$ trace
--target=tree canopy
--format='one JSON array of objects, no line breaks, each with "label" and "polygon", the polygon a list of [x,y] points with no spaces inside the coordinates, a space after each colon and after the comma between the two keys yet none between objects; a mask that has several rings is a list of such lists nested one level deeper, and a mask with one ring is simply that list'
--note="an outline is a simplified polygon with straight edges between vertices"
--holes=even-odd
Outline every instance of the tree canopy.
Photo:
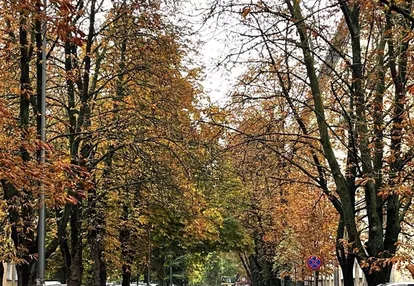
[{"label": "tree canopy", "polygon": [[[408,1],[261,1],[213,1],[204,15],[206,25],[212,20],[226,31],[230,51],[220,63],[244,70],[230,92],[227,106],[212,105],[202,85],[203,67],[194,60],[200,47],[192,38],[195,32],[186,24],[177,20],[185,3],[153,0],[52,0],[46,8],[40,0],[11,1],[1,1],[0,74],[0,258],[16,263],[19,286],[34,285],[37,272],[39,194],[44,194],[47,210],[46,254],[50,278],[59,279],[71,286],[89,285],[104,286],[108,280],[121,282],[124,286],[151,273],[146,279],[168,284],[215,284],[220,275],[244,273],[255,286],[279,285],[281,279],[303,282],[312,274],[304,262],[311,254],[323,257],[322,274],[331,274],[337,263],[342,269],[345,285],[352,285],[355,260],[360,265],[370,286],[389,281],[393,265],[411,262],[413,132],[411,116],[413,86],[412,79],[412,3]],[[40,136],[41,91],[46,91],[47,141],[42,143]],[[46,51],[47,71],[42,68],[43,22],[48,22]],[[46,151],[45,163],[39,159],[41,149]],[[45,71],[47,76],[46,86],[41,80]]]}]

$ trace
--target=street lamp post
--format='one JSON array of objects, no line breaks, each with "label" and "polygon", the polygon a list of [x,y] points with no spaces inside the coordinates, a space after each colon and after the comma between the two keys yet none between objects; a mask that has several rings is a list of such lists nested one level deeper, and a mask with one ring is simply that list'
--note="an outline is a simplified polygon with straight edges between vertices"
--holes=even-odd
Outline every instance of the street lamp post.
[{"label": "street lamp post", "polygon": [[150,286],[151,268],[150,269],[151,265],[151,230],[149,227],[148,232],[148,257],[147,264],[148,268],[147,269],[147,286]]},{"label": "street lamp post", "polygon": [[170,274],[169,272],[169,286],[172,286],[172,266],[170,262],[169,270]]},{"label": "street lamp post", "polygon": [[[39,212],[38,235],[38,270],[37,285],[44,286],[45,282],[45,223],[46,219],[45,200],[44,190],[42,186],[41,187],[39,198]],[[44,17],[42,27],[42,75],[41,82],[42,86],[41,95],[40,119],[41,135],[41,142],[45,143],[46,139],[45,121],[46,105],[46,43],[47,45],[46,36],[47,21],[46,14],[47,0],[44,0]],[[40,164],[45,163],[45,150],[42,145],[40,152]]]}]

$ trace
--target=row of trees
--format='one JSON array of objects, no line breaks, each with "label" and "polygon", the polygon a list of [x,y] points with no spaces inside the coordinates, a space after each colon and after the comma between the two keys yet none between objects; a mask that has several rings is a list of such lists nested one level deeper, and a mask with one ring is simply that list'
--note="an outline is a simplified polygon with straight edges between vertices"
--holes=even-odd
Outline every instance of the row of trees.
[{"label": "row of trees", "polygon": [[[19,286],[33,285],[36,275],[38,194],[45,191],[48,214],[47,255],[50,267],[62,271],[69,286],[104,285],[109,278],[121,277],[124,286],[151,264],[160,282],[166,277],[165,268],[181,260],[186,267],[186,277],[195,277],[201,262],[213,263],[204,255],[214,250],[236,251],[253,285],[277,285],[281,276],[303,282],[309,274],[303,261],[312,253],[324,257],[324,271],[329,273],[338,262],[343,271],[345,285],[353,285],[354,260],[360,264],[370,286],[389,281],[392,266],[399,261],[407,261],[399,249],[401,234],[410,235],[412,187],[411,56],[412,24],[411,1],[310,1],[288,0],[276,3],[235,1],[214,3],[207,16],[237,27],[232,39],[238,48],[225,59],[245,68],[227,109],[201,106],[202,91],[198,83],[199,71],[188,56],[191,51],[185,29],[170,22],[167,15],[177,13],[168,7],[180,4],[142,1],[53,0],[46,9],[39,0],[1,2],[1,43],[0,161],[1,187],[0,214],[2,227],[0,239],[2,260],[13,260],[17,265]],[[43,88],[47,89],[48,142],[38,141],[40,95]],[[49,21],[47,56],[47,87],[42,86],[42,47],[41,22]],[[38,160],[40,148],[47,149],[47,161],[41,165]]]}]

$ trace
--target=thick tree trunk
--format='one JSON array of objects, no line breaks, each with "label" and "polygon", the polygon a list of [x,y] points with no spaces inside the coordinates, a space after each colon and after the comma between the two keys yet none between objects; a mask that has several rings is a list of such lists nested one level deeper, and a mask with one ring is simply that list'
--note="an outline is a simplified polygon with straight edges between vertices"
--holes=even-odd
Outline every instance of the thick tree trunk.
[{"label": "thick tree trunk", "polygon": [[275,275],[275,271],[273,269],[273,263],[270,261],[266,261],[265,264],[267,266],[265,266],[267,270],[266,271],[267,285],[270,286],[277,286],[281,284],[280,278],[279,280],[277,277],[277,275]]},{"label": "thick tree trunk", "polygon": [[[292,281],[289,276],[286,276],[283,278],[284,286],[291,286],[291,283]],[[276,286],[280,286],[281,284],[279,279],[279,283],[277,284],[274,285]]]},{"label": "thick tree trunk", "polygon": [[250,274],[251,272],[251,281],[253,285],[258,286],[263,286],[263,281],[261,275],[262,271],[261,267],[259,263],[256,255],[250,255],[249,259],[250,261],[249,265],[251,265]]},{"label": "thick tree trunk", "polygon": [[5,271],[4,270],[4,266],[3,261],[0,261],[0,286],[3,286],[3,280]]},{"label": "thick tree trunk", "polygon": [[354,269],[355,257],[352,255],[348,255],[340,264],[343,276],[343,285],[346,286],[354,286],[354,274],[353,276]]},{"label": "thick tree trunk", "polygon": [[67,285],[70,286],[81,286],[83,269],[82,264],[81,245],[74,250],[74,252],[75,252],[72,257],[72,263],[69,269]]},{"label": "thick tree trunk", "polygon": [[122,286],[130,286],[131,278],[131,267],[129,265],[125,264],[123,264],[122,269]]},{"label": "thick tree trunk", "polygon": [[365,269],[364,272],[368,285],[369,286],[375,286],[389,281],[390,279],[392,264],[386,266],[380,271],[370,271],[370,269]]},{"label": "thick tree trunk", "polygon": [[[90,234],[88,240],[89,244],[90,256],[91,262],[92,260],[92,265],[90,265],[90,269],[89,276],[87,283],[88,286],[98,286],[102,285],[100,279],[101,268],[103,263],[99,244],[96,234]],[[96,232],[93,229],[92,232]]]},{"label": "thick tree trunk", "polygon": [[[88,241],[90,249],[90,256],[93,263],[89,277],[88,285],[97,286],[105,286],[107,277],[106,264],[104,260],[104,254],[105,250],[104,239],[106,232],[106,222],[105,211],[107,206],[106,201],[106,195],[104,194],[100,196],[97,192],[96,188],[93,188],[89,191],[88,202],[89,215],[88,216],[90,228],[88,232]],[[105,160],[105,169],[102,176],[106,180],[112,168],[112,157],[114,150],[112,144],[109,148],[108,153],[109,154]],[[103,192],[105,192],[105,188],[109,187],[105,182],[104,184]]]},{"label": "thick tree trunk", "polygon": [[16,265],[17,276],[18,282],[18,286],[25,286],[29,285],[30,271],[30,265],[28,264],[22,263],[24,264]]},{"label": "thick tree trunk", "polygon": [[267,258],[275,256],[271,254],[272,250],[267,248],[269,247],[259,238],[255,238],[255,253],[249,256],[249,262],[248,264],[250,268],[248,272],[252,274],[251,275],[250,280],[254,286],[278,286],[282,282],[278,279],[276,274],[273,270],[273,263]]}]

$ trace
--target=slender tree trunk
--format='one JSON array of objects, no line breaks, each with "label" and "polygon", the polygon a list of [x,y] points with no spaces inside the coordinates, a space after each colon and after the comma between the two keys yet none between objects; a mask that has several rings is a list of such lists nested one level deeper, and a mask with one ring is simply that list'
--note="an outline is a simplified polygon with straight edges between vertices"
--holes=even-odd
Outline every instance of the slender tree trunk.
[{"label": "slender tree trunk", "polygon": [[65,283],[67,283],[69,276],[68,278],[69,271],[71,264],[71,257],[68,243],[67,241],[66,232],[62,235],[60,235],[60,239],[59,243],[62,256],[64,261],[63,262],[63,271],[65,275]]},{"label": "slender tree trunk", "polygon": [[[133,262],[133,259],[129,250],[130,248],[130,230],[128,225],[128,220],[129,208],[127,203],[128,199],[124,204],[122,208],[122,212],[121,219],[122,223],[120,234],[120,238],[122,253],[123,264],[122,267],[122,286],[129,286],[131,281],[131,266]],[[127,41],[127,35],[128,31],[122,25],[118,32],[122,35],[122,39],[120,45],[120,55],[118,71],[119,72],[116,83],[116,96],[114,100],[114,107],[117,123],[119,119],[118,114],[118,103],[125,95],[124,83],[125,57]],[[127,8],[126,4],[126,0],[123,0],[121,8],[119,12],[120,15],[124,14]],[[147,277],[148,281],[150,281],[150,277]],[[127,22],[128,18],[124,21]]]},{"label": "slender tree trunk", "polygon": [[83,270],[82,262],[82,251],[83,247],[82,238],[82,228],[81,210],[82,200],[79,196],[77,205],[72,205],[71,216],[70,220],[71,232],[71,263],[68,269],[69,269],[67,285],[70,286],[81,286]]},{"label": "slender tree trunk", "polygon": [[129,286],[131,277],[131,268],[133,261],[132,253],[130,243],[131,245],[131,236],[130,229],[128,225],[128,220],[129,210],[128,201],[127,199],[122,208],[122,213],[121,218],[122,226],[121,224],[120,238],[122,253],[122,262],[123,260],[122,269],[122,286]]},{"label": "slender tree trunk", "polygon": [[88,280],[87,285],[92,286],[106,286],[106,265],[103,258],[103,254],[105,249],[104,244],[105,228],[105,224],[104,205],[100,202],[104,202],[106,198],[104,197],[98,200],[97,192],[95,188],[89,191],[88,200],[89,201],[88,206],[89,211],[88,218],[89,223],[88,238],[88,242],[90,249],[90,258],[93,262],[91,266]]},{"label": "slender tree trunk", "polygon": [[[42,57],[42,50],[43,46],[41,29],[42,31],[41,15],[42,11],[41,8],[42,4],[41,1],[36,1],[36,9],[37,17],[35,21],[35,30],[36,56],[36,96],[30,96],[33,112],[36,116],[37,139],[41,139],[42,126],[41,125],[41,117],[40,110],[42,110],[42,90],[47,87],[42,86],[42,76],[43,72]],[[29,278],[28,285],[36,285],[36,280],[38,271],[37,260],[31,260],[29,266],[29,270],[30,274],[28,278]],[[41,158],[41,152],[39,148],[37,151],[37,159],[40,164]],[[33,247],[38,253],[37,237]],[[36,212],[37,208],[33,211]]]},{"label": "slender tree trunk", "polygon": [[[68,40],[65,44],[65,69],[68,75],[67,80],[68,108],[67,110],[70,124],[69,130],[71,135],[69,137],[71,160],[73,164],[86,168],[92,157],[93,148],[90,142],[90,136],[84,137],[75,137],[75,133],[79,133],[89,131],[91,126],[90,119],[91,115],[89,87],[89,83],[91,64],[91,52],[93,43],[96,7],[96,0],[90,1],[88,37],[86,42],[83,74],[77,78],[73,78],[74,72],[78,67],[76,46]],[[65,260],[68,271],[68,277],[67,282],[68,286],[80,286],[82,281],[83,269],[82,265],[83,237],[83,232],[82,228],[83,220],[83,198],[77,194],[74,194],[78,202],[71,206],[70,219],[70,259]],[[79,90],[80,100],[80,107],[76,119],[75,112],[75,83]],[[98,278],[94,278],[92,284],[97,285],[101,284],[98,272]],[[87,191],[83,185],[79,185],[79,189],[85,192]],[[66,248],[69,245],[63,243]],[[93,255],[96,254],[95,249]],[[70,34],[67,38],[70,39]],[[102,269],[99,265],[98,268]]]},{"label": "slender tree trunk", "polygon": [[345,227],[344,222],[342,216],[341,216],[338,224],[336,238],[337,238],[336,247],[336,255],[341,269],[343,274],[344,286],[353,286],[354,284],[353,276],[353,272],[355,260],[355,255],[346,250],[342,241],[345,237],[344,238],[345,231]]},{"label": "slender tree trunk", "polygon": [[313,56],[311,52],[310,40],[308,37],[308,32],[304,17],[303,17],[299,1],[295,0],[291,1],[287,0],[285,1],[292,16],[295,20],[295,24],[301,40],[301,48],[302,50],[307,73],[310,83],[310,87],[315,107],[315,111],[322,148],[327,161],[332,172],[336,188],[341,200],[344,223],[347,230],[350,241],[352,241],[356,249],[363,249],[360,239],[355,220],[355,216],[346,180],[342,172],[331,143],[328,127],[325,118],[325,111],[323,103],[323,99],[316,73]]},{"label": "slender tree trunk", "polygon": [[[24,206],[18,216],[24,221],[24,225],[20,225],[18,220],[13,224],[12,231],[12,236],[16,249],[19,249],[19,258],[24,259],[26,262],[16,266],[19,286],[30,286],[32,264],[35,262],[31,255],[37,253],[37,245],[34,233],[35,227],[33,221],[34,210],[32,206],[33,198],[32,194],[25,190],[21,190],[22,193],[19,197],[19,202],[16,202],[15,198],[10,198],[15,201],[11,204],[19,204]],[[19,40],[20,46],[20,110],[19,114],[20,118],[20,126],[23,131],[23,138],[30,125],[30,103],[33,98],[30,80],[30,62],[33,50],[33,46],[29,43],[28,36],[28,12],[23,10],[20,14]],[[24,162],[30,160],[29,153],[23,148],[21,148],[21,156]]]}]

